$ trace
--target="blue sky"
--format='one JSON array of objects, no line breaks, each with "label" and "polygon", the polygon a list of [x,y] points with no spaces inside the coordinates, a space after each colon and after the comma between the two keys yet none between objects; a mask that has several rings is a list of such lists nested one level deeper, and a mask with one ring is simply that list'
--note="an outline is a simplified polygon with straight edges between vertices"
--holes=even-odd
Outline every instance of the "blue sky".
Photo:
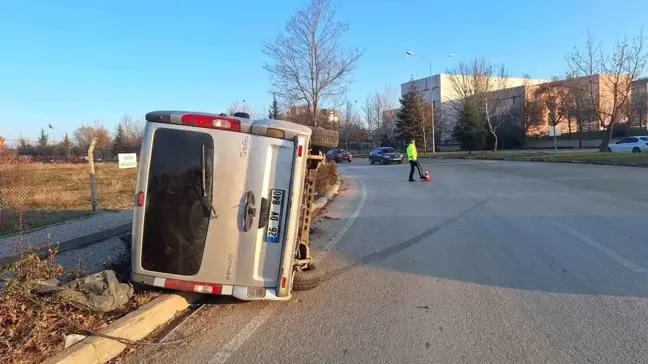
[{"label": "blue sky", "polygon": [[[271,101],[269,81],[263,66],[266,59],[261,50],[261,42],[273,39],[297,7],[303,6],[307,0],[190,1],[162,0],[84,0],[1,0],[0,9],[0,135],[16,140],[20,135],[35,140],[40,129],[51,123],[56,128],[49,134],[57,140],[80,124],[99,120],[112,131],[123,114],[127,113],[140,120],[147,111],[158,109],[178,109],[221,112],[232,102],[244,100],[256,110],[265,110]],[[549,0],[532,2],[518,0],[484,1],[469,0],[456,2],[428,0],[334,0],[340,19],[351,25],[343,44],[363,50],[348,97],[361,103],[366,94],[381,90],[387,85],[397,87],[412,76],[425,77],[429,71],[427,63],[404,54],[409,50],[435,60],[435,73],[442,72],[458,61],[480,56],[506,64],[512,76],[530,75],[536,79],[565,74],[564,56],[576,45],[582,44],[588,30],[608,45],[622,32],[636,33],[646,20],[648,4],[645,0]],[[455,59],[447,59],[447,53],[456,53]]]}]

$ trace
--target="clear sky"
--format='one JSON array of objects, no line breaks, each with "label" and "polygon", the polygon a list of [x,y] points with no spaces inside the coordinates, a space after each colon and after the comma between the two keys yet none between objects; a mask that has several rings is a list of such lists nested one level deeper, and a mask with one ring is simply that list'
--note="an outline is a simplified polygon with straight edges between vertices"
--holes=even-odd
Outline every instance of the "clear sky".
[{"label": "clear sky", "polygon": [[[125,112],[140,120],[148,110],[175,109],[221,112],[232,102],[245,100],[255,110],[267,110],[271,97],[268,77],[262,67],[266,59],[261,50],[261,42],[273,39],[297,7],[303,6],[307,0],[190,1],[170,0],[0,0],[0,135],[16,140],[20,135],[35,140],[40,129],[51,123],[55,128],[49,135],[58,140],[77,126],[98,119],[112,131]],[[345,45],[364,49],[348,97],[361,103],[367,93],[378,91],[389,85],[396,87],[410,78],[428,76],[428,63],[404,54],[408,50],[435,60],[434,73],[442,72],[459,60],[480,56],[505,64],[513,77],[528,74],[537,79],[563,75],[566,67],[564,58],[574,45],[582,44],[588,30],[608,44],[625,31],[635,35],[648,17],[648,1],[644,0],[493,0],[438,1],[434,0],[335,0],[340,20],[350,23],[350,30],[344,38]],[[447,59],[448,53],[456,53],[455,59]]]}]

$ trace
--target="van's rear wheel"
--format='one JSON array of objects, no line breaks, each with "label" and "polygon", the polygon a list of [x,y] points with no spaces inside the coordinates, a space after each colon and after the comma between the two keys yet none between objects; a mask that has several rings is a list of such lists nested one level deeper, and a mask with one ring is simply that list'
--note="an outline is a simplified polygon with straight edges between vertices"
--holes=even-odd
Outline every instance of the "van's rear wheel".
[{"label": "van's rear wheel", "polygon": [[337,147],[339,143],[339,133],[336,131],[322,128],[318,127],[312,127],[311,145],[319,147],[323,147],[332,148]]},{"label": "van's rear wheel", "polygon": [[311,262],[307,269],[301,270],[296,271],[293,280],[293,290],[297,291],[304,290],[308,290],[316,288],[320,283],[322,278],[322,274],[315,264]]}]

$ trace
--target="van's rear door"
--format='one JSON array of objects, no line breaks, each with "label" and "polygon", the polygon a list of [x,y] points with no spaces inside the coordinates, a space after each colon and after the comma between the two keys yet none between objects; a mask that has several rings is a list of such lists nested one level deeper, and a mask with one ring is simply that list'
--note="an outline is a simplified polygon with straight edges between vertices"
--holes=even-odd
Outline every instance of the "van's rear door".
[{"label": "van's rear door", "polygon": [[177,128],[154,127],[150,156],[148,163],[148,182],[146,186],[146,203],[142,230],[141,265],[144,270],[182,276],[191,276],[199,274],[212,213],[209,208],[212,199],[214,141],[210,133],[194,128]]},{"label": "van's rear door", "polygon": [[228,285],[266,287],[276,287],[280,268],[289,206],[293,165],[295,158],[295,145],[293,141],[231,131],[157,123],[149,123],[152,135],[149,161],[143,161],[142,168],[148,163],[148,177],[140,259],[143,273],[155,276]]}]

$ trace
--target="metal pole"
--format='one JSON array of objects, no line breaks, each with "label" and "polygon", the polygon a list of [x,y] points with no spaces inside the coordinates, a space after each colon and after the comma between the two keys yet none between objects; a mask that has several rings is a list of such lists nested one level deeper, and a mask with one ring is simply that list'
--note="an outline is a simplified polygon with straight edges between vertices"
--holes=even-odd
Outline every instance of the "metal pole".
[{"label": "metal pole", "polygon": [[429,86],[430,90],[431,114],[432,136],[432,151],[433,155],[436,151],[435,132],[435,131],[434,108],[432,82],[432,62],[433,61],[429,60],[430,74],[430,82]]}]

